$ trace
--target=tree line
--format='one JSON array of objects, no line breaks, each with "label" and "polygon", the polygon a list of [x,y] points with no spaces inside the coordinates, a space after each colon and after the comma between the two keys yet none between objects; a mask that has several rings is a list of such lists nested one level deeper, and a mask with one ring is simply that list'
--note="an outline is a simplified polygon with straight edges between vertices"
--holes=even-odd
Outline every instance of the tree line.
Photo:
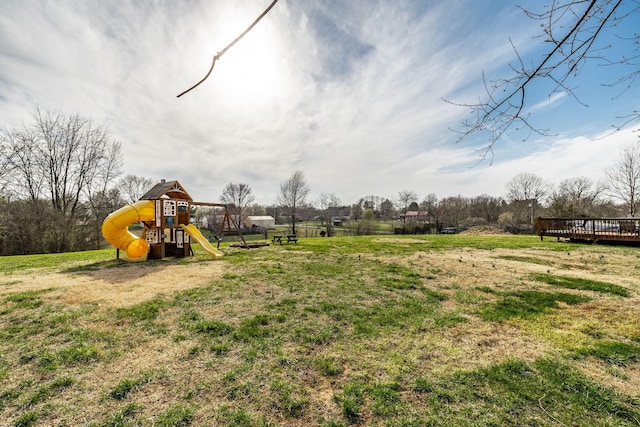
[{"label": "tree line", "polygon": [[[229,184],[223,193],[223,199],[234,209],[241,208],[236,215],[263,215],[270,211],[280,223],[289,223],[291,232],[295,234],[297,221],[318,221],[325,231],[323,235],[332,236],[334,228],[334,219],[350,221],[349,231],[359,234],[369,234],[376,231],[374,221],[396,221],[396,231],[408,233],[439,232],[447,228],[462,228],[480,225],[495,225],[513,232],[532,232],[537,216],[578,218],[599,217],[637,217],[640,207],[640,140],[625,147],[614,161],[605,171],[605,177],[598,181],[583,176],[566,179],[555,185],[532,173],[520,173],[509,180],[505,187],[505,197],[488,195],[469,197],[460,195],[438,198],[433,192],[421,199],[414,191],[401,190],[394,199],[377,196],[367,196],[350,205],[342,203],[334,193],[321,193],[315,201],[306,201],[310,190],[303,172],[297,171],[281,185],[277,205],[267,207],[251,204],[253,197],[245,197],[246,204],[239,199],[227,196],[237,184]],[[245,196],[251,196],[251,186],[241,183]]]},{"label": "tree line", "polygon": [[[122,176],[122,156],[120,143],[111,138],[107,130],[83,117],[36,109],[31,123],[17,129],[0,131],[0,255],[74,251],[101,248],[105,244],[101,235],[101,225],[105,217],[125,204],[135,202],[156,183],[152,179],[131,175]],[[299,221],[317,220],[328,236],[334,235],[336,219],[350,222],[355,234],[367,234],[375,232],[375,221],[396,221],[404,232],[437,232],[447,227],[461,227],[490,224],[515,230],[530,228],[536,216],[571,217],[610,217],[637,216],[640,206],[640,140],[624,149],[616,160],[606,171],[606,179],[596,182],[586,177],[570,178],[554,186],[533,173],[521,173],[506,183],[506,197],[486,195],[472,197],[452,196],[439,199],[432,193],[420,199],[414,191],[402,190],[395,197],[365,196],[353,203],[344,203],[333,193],[320,193],[315,201],[306,200],[311,190],[302,171],[296,171],[280,185],[276,203],[270,206],[257,205],[249,183],[227,183],[220,197],[240,224],[247,215],[273,215],[279,223],[288,223],[294,235]],[[418,212],[412,218],[407,215],[408,211]]]}]

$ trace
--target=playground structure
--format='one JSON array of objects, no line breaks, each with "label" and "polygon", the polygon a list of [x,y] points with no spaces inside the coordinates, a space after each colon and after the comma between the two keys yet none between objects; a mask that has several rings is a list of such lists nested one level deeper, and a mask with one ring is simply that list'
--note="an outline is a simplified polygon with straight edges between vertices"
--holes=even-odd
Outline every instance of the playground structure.
[{"label": "playground structure", "polygon": [[[122,258],[128,261],[144,261],[148,259],[161,259],[167,257],[182,258],[192,253],[191,242],[192,238],[198,245],[214,259],[220,259],[224,254],[219,250],[220,240],[225,232],[233,231],[231,218],[224,204],[203,202],[194,202],[179,182],[162,180],[141,197],[137,202],[125,206],[111,213],[102,223],[102,234],[107,241],[118,249],[118,257],[122,249],[124,253]],[[214,248],[197,227],[190,222],[190,210],[192,205],[223,207],[225,212],[219,234],[217,247]],[[128,230],[129,225],[139,222],[143,224],[142,234],[138,236]],[[239,227],[234,224],[235,229],[244,243]]]}]

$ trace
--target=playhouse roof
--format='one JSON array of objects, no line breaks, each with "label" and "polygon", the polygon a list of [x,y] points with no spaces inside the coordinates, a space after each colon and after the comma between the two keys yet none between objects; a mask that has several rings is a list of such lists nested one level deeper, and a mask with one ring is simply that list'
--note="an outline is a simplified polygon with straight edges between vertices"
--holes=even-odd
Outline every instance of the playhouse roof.
[{"label": "playhouse roof", "polygon": [[164,179],[158,183],[144,194],[139,200],[154,200],[168,197],[172,199],[186,199],[190,201],[193,200],[181,184],[177,181],[165,181]]}]

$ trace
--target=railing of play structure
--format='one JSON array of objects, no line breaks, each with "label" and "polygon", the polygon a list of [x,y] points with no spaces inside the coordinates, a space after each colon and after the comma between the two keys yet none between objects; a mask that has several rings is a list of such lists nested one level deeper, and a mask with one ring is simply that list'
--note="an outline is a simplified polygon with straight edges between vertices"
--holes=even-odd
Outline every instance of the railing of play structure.
[{"label": "railing of play structure", "polygon": [[553,237],[596,242],[599,241],[619,241],[640,242],[640,218],[600,218],[596,219],[588,218],[538,218],[537,223],[537,232],[541,239],[546,236]]}]

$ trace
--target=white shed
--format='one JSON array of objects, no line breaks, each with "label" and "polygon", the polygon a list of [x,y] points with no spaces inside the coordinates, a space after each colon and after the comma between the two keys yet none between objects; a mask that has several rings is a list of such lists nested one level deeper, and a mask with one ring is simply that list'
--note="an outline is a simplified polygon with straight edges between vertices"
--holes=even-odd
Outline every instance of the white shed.
[{"label": "white shed", "polygon": [[260,227],[266,229],[271,229],[275,228],[275,219],[271,216],[247,216],[244,224],[246,228],[253,228]]}]

